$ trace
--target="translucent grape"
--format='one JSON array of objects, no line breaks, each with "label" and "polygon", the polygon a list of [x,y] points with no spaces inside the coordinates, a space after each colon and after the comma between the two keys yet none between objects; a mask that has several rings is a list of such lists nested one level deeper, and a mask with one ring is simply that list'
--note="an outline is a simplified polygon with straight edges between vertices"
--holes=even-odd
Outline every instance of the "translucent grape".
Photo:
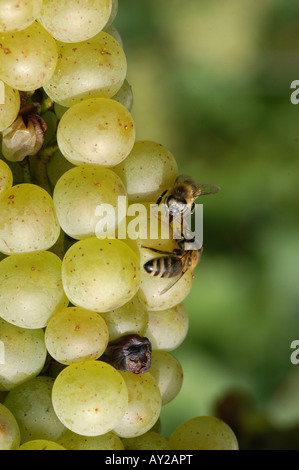
[{"label": "translucent grape", "polygon": [[77,307],[69,307],[58,312],[51,318],[47,326],[45,334],[45,341],[47,349],[51,356],[57,361],[63,364],[69,364],[86,360],[98,359],[103,353],[107,346],[109,338],[107,325],[101,316],[94,312]]},{"label": "translucent grape", "polygon": [[172,450],[238,450],[238,444],[236,436],[230,427],[220,419],[213,417],[202,416],[192,418],[184,422],[177,427],[169,438],[169,445]]},{"label": "translucent grape", "polygon": [[106,433],[112,430],[119,422],[122,418],[128,406],[128,391],[125,381],[119,372],[111,366],[100,361],[84,361],[67,367],[59,374],[55,381],[52,394],[53,406],[58,417],[65,426],[75,433],[85,436],[98,436]]},{"label": "translucent grape", "polygon": [[85,99],[96,97],[105,97],[109,98],[115,95],[121,87],[125,79],[127,71],[127,62],[125,54],[119,42],[107,33],[102,31],[89,40],[74,44],[58,43],[58,61],[56,69],[54,73],[48,82],[44,86],[46,93],[57,103],[63,106],[68,107]]},{"label": "translucent grape", "polygon": [[55,442],[47,440],[37,439],[39,440],[35,440],[29,441],[23,444],[16,449],[17,450],[30,450],[28,451],[36,450],[40,451],[41,450],[50,450],[54,451],[59,450],[65,450],[64,448]]},{"label": "translucent grape", "polygon": [[58,443],[68,450],[124,450],[124,446],[121,440],[115,433],[111,431],[105,434],[98,436],[82,436],[68,430],[59,438]]},{"label": "translucent grape", "polygon": [[111,11],[110,16],[105,26],[105,28],[109,27],[112,24],[116,17],[118,12],[118,0],[112,0],[112,7]]},{"label": "translucent grape", "polygon": [[126,186],[129,200],[130,203],[137,202],[156,202],[163,191],[172,187],[178,175],[178,169],[177,164],[172,154],[162,145],[152,141],[137,141],[128,157],[113,169],[121,178]]},{"label": "translucent grape", "polygon": [[16,3],[16,0],[1,0],[0,17],[0,32],[11,31],[19,31],[24,29],[30,26],[36,19],[41,9],[43,0],[18,0]]},{"label": "translucent grape", "polygon": [[117,101],[127,108],[130,112],[132,110],[133,106],[134,98],[132,88],[128,81],[126,80],[125,80],[122,86],[119,90],[113,97],[113,99]]},{"label": "translucent grape", "polygon": [[32,253],[17,255],[12,255],[0,262],[0,283],[1,287],[0,296],[0,316],[8,322],[20,327],[32,329],[45,327],[50,317],[55,313],[68,305],[69,302],[63,290],[61,275],[61,271],[62,261],[55,255],[47,251],[42,252]]},{"label": "translucent grape", "polygon": [[54,72],[57,63],[58,55],[56,42],[44,28],[38,23],[34,22],[31,26],[21,31],[14,33],[0,33],[1,46],[0,49],[0,78],[6,83],[13,88],[24,91],[30,91],[35,90],[43,86],[50,78]]},{"label": "translucent grape", "polygon": [[6,129],[14,122],[18,115],[20,107],[20,95],[18,91],[12,88],[6,84],[3,84],[4,88],[4,97],[0,101],[0,133]]},{"label": "translucent grape", "polygon": [[159,311],[148,311],[148,323],[144,334],[151,342],[153,350],[162,350],[171,351],[179,347],[183,342],[187,336],[189,325],[189,319],[187,310],[183,304],[179,304],[171,308]]},{"label": "translucent grape", "polygon": [[58,239],[60,232],[60,227],[55,213],[53,201],[50,195],[42,188],[33,184],[21,184],[13,187],[0,196],[0,252],[9,255],[45,250],[49,249]]},{"label": "translucent grape", "polygon": [[0,404],[0,450],[14,450],[19,446],[20,442],[20,432],[18,424],[14,416],[8,408],[2,404]]},{"label": "translucent grape", "polygon": [[5,400],[5,405],[12,413],[15,417],[18,423],[21,435],[21,442],[23,443],[31,440],[42,439],[56,441],[62,434],[65,430],[64,426],[57,417],[54,411],[51,398],[54,379],[50,377],[42,376],[38,376],[16,387],[9,392]]},{"label": "translucent grape", "polygon": [[50,182],[53,188],[54,188],[61,176],[69,170],[75,166],[69,162],[62,154],[59,149],[58,151],[54,153],[49,162],[47,165],[47,174]]},{"label": "translucent grape", "polygon": [[57,141],[62,154],[72,163],[76,165],[80,165],[84,164],[106,166],[115,166],[127,157],[133,147],[135,139],[135,125],[131,115],[125,107],[113,99],[103,98],[92,98],[73,105],[62,117],[57,129]]},{"label": "translucent grape", "polygon": [[140,436],[134,438],[122,439],[124,445],[126,450],[170,450],[168,439],[160,434],[152,431],[149,431],[144,434]]},{"label": "translucent grape", "polygon": [[11,170],[9,166],[2,160],[0,160],[0,195],[8,189],[12,188],[13,180],[13,175]]},{"label": "translucent grape", "polygon": [[11,390],[18,385],[25,382],[38,375],[43,368],[46,358],[47,353],[44,338],[44,333],[42,329],[33,329],[35,330],[26,329],[15,326],[0,319],[0,340],[4,347],[4,364],[0,363],[0,390]]},{"label": "translucent grape", "polygon": [[106,27],[102,30],[107,33],[113,37],[120,45],[124,50],[124,46],[122,38],[118,30],[112,25],[108,27]]},{"label": "translucent grape", "polygon": [[64,289],[69,300],[76,306],[82,307],[99,313],[116,309],[122,306],[134,297],[139,287],[140,277],[140,271],[139,260],[137,256],[127,244],[120,240],[115,239],[107,240],[99,240],[95,236],[75,243],[67,252],[63,260],[62,269],[62,276]]},{"label": "translucent grape", "polygon": [[122,336],[129,334],[136,334],[143,336],[145,330],[147,325],[148,318],[147,309],[144,304],[136,294],[131,300],[121,307],[113,311],[102,313],[101,315],[107,324],[109,332],[109,341],[112,341]]},{"label": "translucent grape", "polygon": [[73,43],[83,41],[91,38],[103,29],[110,17],[112,9],[112,0],[43,0],[43,6],[38,19],[45,28],[56,40],[68,43]]},{"label": "translucent grape", "polygon": [[83,239],[97,235],[97,225],[100,219],[96,209],[102,204],[109,204],[114,210],[105,216],[109,228],[104,229],[106,236],[115,236],[115,231],[118,223],[122,221],[126,215],[125,211],[118,221],[118,200],[119,196],[126,197],[126,190],[120,178],[111,170],[107,168],[90,166],[80,166],[69,170],[60,178],[55,187],[53,197],[56,214],[63,231],[73,238],[78,239]]},{"label": "translucent grape", "polygon": [[183,382],[183,370],[181,365],[179,361],[172,355],[166,351],[160,350],[162,351],[153,351],[151,363],[150,372],[156,380],[161,394],[163,406],[171,401],[177,396],[181,389]]},{"label": "translucent grape", "polygon": [[150,373],[146,373],[137,375],[131,372],[120,372],[127,386],[129,395],[129,402],[125,413],[122,419],[114,429],[115,432],[122,438],[128,438],[140,436],[150,430],[158,420],[160,413],[162,404],[161,399],[161,395],[155,379]]}]

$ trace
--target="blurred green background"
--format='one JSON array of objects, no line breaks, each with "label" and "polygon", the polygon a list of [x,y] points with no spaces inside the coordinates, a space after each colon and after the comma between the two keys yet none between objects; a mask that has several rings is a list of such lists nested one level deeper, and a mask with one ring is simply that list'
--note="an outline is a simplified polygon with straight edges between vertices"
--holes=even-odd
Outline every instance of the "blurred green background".
[{"label": "blurred green background", "polygon": [[[184,385],[176,399],[164,407],[162,413],[162,434],[168,435],[182,421],[197,415],[215,414],[215,405],[232,391],[240,389],[253,398],[255,412],[269,417],[278,429],[287,432],[299,422],[299,366],[290,364],[291,342],[299,337],[299,219],[298,214],[299,178],[299,106],[291,105],[291,81],[299,79],[299,3],[294,0],[141,0],[119,0],[119,11],[115,24],[122,37],[128,61],[128,80],[133,87],[134,105],[132,112],[137,128],[137,140],[153,140],[162,144],[171,151],[177,160],[180,172],[190,174],[199,182],[214,183],[222,187],[221,193],[197,201],[204,204],[204,254],[198,267],[192,292],[185,301],[190,317],[189,333],[184,343],[172,353],[180,360],[184,371]],[[294,446],[299,449],[299,438],[297,433]],[[282,438],[275,443],[277,448],[282,445]]]}]

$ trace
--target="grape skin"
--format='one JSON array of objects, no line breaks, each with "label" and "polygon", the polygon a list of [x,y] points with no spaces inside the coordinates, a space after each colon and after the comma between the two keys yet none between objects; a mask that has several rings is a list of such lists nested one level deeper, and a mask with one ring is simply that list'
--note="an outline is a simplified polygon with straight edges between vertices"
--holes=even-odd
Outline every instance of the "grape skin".
[{"label": "grape skin", "polygon": [[25,29],[31,25],[36,19],[42,7],[43,0],[18,0],[17,2],[14,0],[5,0],[5,2],[1,2],[0,17],[0,32],[10,31],[12,32],[19,31]]},{"label": "grape skin", "polygon": [[14,416],[8,408],[4,405],[0,403],[0,450],[14,450],[19,446],[20,442],[20,431],[19,426]]},{"label": "grape skin", "polygon": [[[20,96],[19,92],[6,84],[2,84],[4,85],[4,102],[0,101],[0,132],[2,132],[8,128],[14,122],[18,115],[20,107]],[[1,191],[1,184],[0,186],[0,193]]]},{"label": "grape skin", "polygon": [[9,166],[2,160],[0,160],[0,195],[6,191],[6,190],[11,188],[13,183],[13,175],[11,170]]}]

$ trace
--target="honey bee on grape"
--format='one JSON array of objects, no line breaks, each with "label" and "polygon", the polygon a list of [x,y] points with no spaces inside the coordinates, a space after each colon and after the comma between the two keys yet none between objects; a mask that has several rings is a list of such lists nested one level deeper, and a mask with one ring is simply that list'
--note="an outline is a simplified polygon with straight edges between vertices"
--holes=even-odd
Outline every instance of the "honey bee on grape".
[{"label": "honey bee on grape", "polygon": [[180,219],[182,215],[188,213],[192,214],[195,209],[195,200],[200,196],[215,194],[219,192],[220,188],[213,184],[205,184],[207,183],[200,184],[196,183],[189,175],[180,175],[176,180],[172,188],[165,190],[157,200],[156,204],[159,205],[163,202],[172,218],[171,220]]},{"label": "honey bee on grape", "polygon": [[185,239],[177,240],[178,247],[171,252],[163,251],[153,248],[143,247],[155,252],[164,256],[159,256],[148,261],[143,266],[144,270],[153,278],[170,278],[170,283],[161,291],[160,296],[165,293],[179,281],[186,272],[190,270],[193,271],[199,262],[203,248],[195,238],[190,240],[187,245],[188,249],[186,249],[185,243],[186,243]]}]

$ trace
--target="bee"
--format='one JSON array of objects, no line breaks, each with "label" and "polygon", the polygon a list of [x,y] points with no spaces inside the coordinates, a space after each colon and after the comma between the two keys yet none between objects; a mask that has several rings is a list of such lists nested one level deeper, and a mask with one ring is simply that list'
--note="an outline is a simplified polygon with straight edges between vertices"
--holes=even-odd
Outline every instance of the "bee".
[{"label": "bee", "polygon": [[190,270],[193,271],[199,262],[203,248],[199,244],[194,238],[185,245],[185,239],[177,240],[178,247],[171,252],[163,251],[152,248],[147,249],[164,256],[159,256],[148,261],[143,266],[144,270],[152,277],[159,278],[168,278],[172,280],[160,294],[161,295],[165,293],[179,281],[186,272]]},{"label": "bee", "polygon": [[195,200],[200,196],[219,193],[220,189],[219,187],[213,184],[197,184],[190,176],[184,175],[180,175],[176,180],[172,188],[165,190],[158,199],[156,203],[159,206],[163,200],[163,202],[172,218],[172,220],[181,218],[182,214],[190,213],[190,214],[194,213],[195,207]]}]

